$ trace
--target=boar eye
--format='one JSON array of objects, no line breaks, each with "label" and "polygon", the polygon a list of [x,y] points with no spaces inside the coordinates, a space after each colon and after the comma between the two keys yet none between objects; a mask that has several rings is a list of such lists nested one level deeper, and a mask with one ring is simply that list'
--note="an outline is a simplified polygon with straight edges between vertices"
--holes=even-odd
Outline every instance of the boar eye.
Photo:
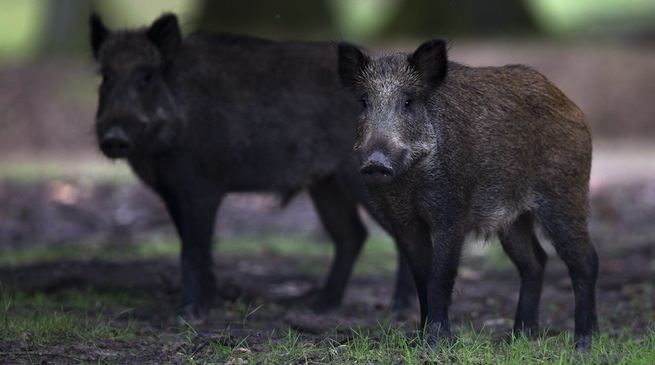
[{"label": "boar eye", "polygon": [[360,103],[363,109],[366,109],[368,106],[368,102],[366,98],[361,98],[360,101]]},{"label": "boar eye", "polygon": [[404,103],[404,108],[408,108],[412,105],[413,101],[412,99],[406,99]]}]

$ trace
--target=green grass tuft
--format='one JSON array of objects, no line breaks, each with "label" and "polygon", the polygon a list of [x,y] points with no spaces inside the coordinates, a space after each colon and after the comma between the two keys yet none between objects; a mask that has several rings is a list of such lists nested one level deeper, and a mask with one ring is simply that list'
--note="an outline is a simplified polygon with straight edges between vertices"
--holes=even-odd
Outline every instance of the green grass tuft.
[{"label": "green grass tuft", "polygon": [[[556,333],[545,331],[536,341],[521,337],[506,342],[492,329],[476,329],[465,321],[463,325],[453,328],[456,338],[453,344],[429,351],[418,333],[396,322],[384,322],[369,327],[335,328],[334,332],[324,337],[298,332],[291,328],[270,330],[262,319],[283,316],[288,309],[275,304],[239,301],[224,304],[221,310],[231,313],[225,322],[212,324],[209,335],[191,322],[184,322],[176,328],[151,328],[152,324],[133,316],[133,308],[143,309],[156,304],[156,299],[126,291],[67,290],[55,293],[31,293],[3,290],[0,305],[0,338],[14,351],[10,354],[28,362],[39,362],[38,352],[47,349],[54,354],[56,349],[78,346],[95,349],[98,354],[109,343],[139,344],[141,349],[165,349],[167,354],[182,363],[276,364],[281,363],[310,364],[543,364],[655,364],[655,314],[652,310],[652,288],[647,286],[633,292],[633,299],[625,302],[625,307],[650,308],[650,315],[645,319],[651,325],[637,329],[627,327],[619,332],[610,332],[611,323],[601,323],[601,333],[597,335],[590,353],[580,354],[574,352],[572,334],[569,330]],[[179,246],[175,237],[155,242],[144,242],[133,247],[87,247],[84,251],[74,247],[47,247],[29,248],[31,252],[5,251],[0,256],[0,265],[10,265],[75,258],[96,258],[121,260],[152,257],[178,257]],[[220,240],[216,252],[220,255],[296,255],[304,257],[324,257],[332,254],[332,245],[317,243],[310,237],[270,237],[265,239],[251,238]],[[391,241],[383,236],[374,238],[367,243],[358,263],[358,272],[373,275],[394,275],[397,254]],[[99,362],[65,355],[79,363],[95,363]],[[11,353],[0,351],[0,362]],[[251,336],[264,337],[252,345]],[[491,243],[488,250],[496,250]],[[612,322],[616,318],[604,318]]]}]

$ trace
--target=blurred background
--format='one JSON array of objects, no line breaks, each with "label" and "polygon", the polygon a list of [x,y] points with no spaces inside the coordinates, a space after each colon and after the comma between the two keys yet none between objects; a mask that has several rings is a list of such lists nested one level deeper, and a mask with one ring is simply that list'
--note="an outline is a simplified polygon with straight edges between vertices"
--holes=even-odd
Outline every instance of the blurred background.
[{"label": "blurred background", "polygon": [[[98,81],[88,43],[88,15],[93,11],[100,13],[110,28],[147,26],[163,12],[173,11],[179,15],[185,34],[199,29],[247,34],[274,39],[353,41],[375,52],[415,49],[422,41],[441,36],[451,41],[450,58],[473,66],[518,63],[531,65],[555,82],[588,116],[595,138],[594,170],[592,180],[592,194],[607,186],[655,181],[655,122],[655,3],[651,0],[500,0],[496,1],[474,0],[443,1],[429,0],[318,0],[314,1],[268,0],[207,1],[199,0],[49,0],[0,0],[0,247],[77,240],[104,232],[144,230],[170,226],[158,200],[137,183],[123,162],[109,163],[96,150],[93,127]],[[301,230],[320,231],[308,202],[292,202],[291,213],[275,214],[274,221],[251,219],[255,215],[278,209],[276,200],[258,196],[228,200],[222,211],[219,232],[227,234],[264,229],[270,226],[271,231],[299,228],[297,213],[303,217]],[[655,203],[655,188],[642,188],[629,198],[652,207]]]},{"label": "blurred background", "polygon": [[54,55],[78,56],[87,54],[87,19],[91,10],[100,13],[109,23],[119,27],[145,26],[165,10],[178,13],[187,32],[199,29],[250,34],[277,39],[344,39],[369,44],[386,43],[390,41],[424,39],[428,37],[443,36],[453,39],[477,37],[510,37],[514,38],[545,37],[566,40],[587,38],[634,39],[652,38],[655,33],[655,3],[648,0],[580,0],[573,2],[565,0],[499,0],[492,3],[481,0],[438,1],[432,0],[320,0],[308,2],[289,0],[256,1],[148,0],[136,2],[125,0],[55,0],[46,2],[35,0],[0,0],[3,11],[0,17],[0,56],[3,62],[27,61]]},{"label": "blurred background", "polygon": [[327,40],[333,41],[346,40],[358,43],[374,51],[413,50],[421,41],[442,36],[452,42],[451,58],[472,65],[500,65],[508,63],[526,63],[546,74],[579,104],[588,115],[597,136],[655,136],[655,123],[652,123],[654,86],[655,2],[648,0],[500,0],[493,3],[481,0],[436,1],[432,0],[335,0],[305,1],[283,0],[259,1],[147,0],[136,2],[125,0],[22,0],[0,0],[0,151],[4,155],[45,150],[47,154],[62,148],[65,154],[74,148],[93,148],[93,141],[89,137],[97,83],[88,44],[88,15],[93,11],[100,13],[107,24],[115,28],[147,26],[164,11],[172,11],[178,14],[186,34],[199,29],[247,34],[275,39]]}]

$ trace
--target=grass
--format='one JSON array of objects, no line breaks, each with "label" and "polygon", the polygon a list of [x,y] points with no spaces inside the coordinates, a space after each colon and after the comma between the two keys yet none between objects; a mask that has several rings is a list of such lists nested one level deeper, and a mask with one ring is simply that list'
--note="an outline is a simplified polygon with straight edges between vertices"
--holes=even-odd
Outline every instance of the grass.
[{"label": "grass", "polygon": [[137,329],[129,315],[129,311],[116,313],[105,312],[106,308],[124,307],[128,303],[138,305],[133,297],[119,293],[99,293],[92,290],[78,291],[68,291],[56,294],[18,292],[3,290],[0,312],[0,333],[4,346],[0,352],[0,362],[8,358],[20,359],[20,363],[40,363],[43,356],[57,359],[57,363],[64,361],[85,362],[85,355],[67,354],[60,349],[72,347],[96,349],[101,348],[108,342],[124,342],[148,340],[148,336],[144,336],[143,327]]},{"label": "grass", "polygon": [[330,338],[320,341],[307,341],[302,335],[290,330],[278,339],[269,338],[267,351],[252,350],[242,343],[230,347],[219,343],[209,346],[206,361],[211,362],[238,364],[280,364],[285,363],[308,364],[427,364],[599,364],[603,363],[620,364],[652,364],[655,359],[655,335],[652,331],[645,339],[635,339],[630,333],[613,339],[603,335],[597,337],[592,351],[585,354],[580,354],[573,350],[572,339],[568,332],[552,337],[543,337],[535,341],[524,338],[519,338],[506,342],[490,337],[488,333],[464,328],[459,331],[457,340],[449,346],[445,345],[433,351],[428,351],[420,337],[407,333],[402,329],[391,326],[380,325],[377,329],[352,329],[352,334],[347,341],[336,341]]},{"label": "grass", "polygon": [[54,182],[73,179],[94,183],[104,183],[117,184],[136,180],[125,162],[112,162],[96,154],[86,153],[78,158],[69,156],[5,156],[0,159],[0,182],[28,183],[43,182]]},{"label": "grass", "polygon": [[[180,248],[177,236],[157,236],[153,239],[132,245],[90,244],[59,244],[53,247],[44,245],[21,249],[0,249],[0,265],[22,265],[39,262],[56,262],[63,259],[72,260],[89,260],[93,259],[114,260],[135,260],[151,258],[178,258]],[[247,236],[222,239],[215,244],[214,253],[221,256],[232,256],[245,257],[264,254],[281,256],[300,256],[312,259],[327,258],[334,254],[332,243],[309,236],[277,236],[273,235],[264,237],[256,236]],[[372,274],[392,277],[395,273],[397,252],[392,241],[388,237],[376,235],[366,242],[355,268],[355,274]],[[322,273],[325,269],[311,264],[312,260],[307,260],[307,264],[301,263],[299,268],[309,273]]]},{"label": "grass", "polygon": [[160,241],[144,242],[143,244],[131,245],[101,245],[59,244],[55,246],[37,246],[24,249],[6,249],[0,250],[0,265],[7,266],[23,265],[35,263],[57,262],[61,260],[91,260],[95,259],[110,260],[137,260],[149,258],[156,258],[177,257],[179,250],[179,244],[174,238],[166,238]]},{"label": "grass", "polygon": [[[418,335],[406,326],[393,322],[382,322],[372,326],[353,328],[335,328],[334,333],[323,336],[312,335],[290,329],[270,329],[262,327],[261,318],[284,316],[287,309],[270,303],[261,304],[238,302],[228,304],[222,309],[232,313],[234,320],[215,327],[210,336],[203,327],[186,321],[176,326],[158,327],[147,320],[133,316],[133,309],[157,306],[156,299],[123,291],[99,292],[91,288],[52,293],[28,293],[4,289],[0,303],[0,337],[7,346],[0,348],[0,361],[17,358],[26,363],[40,363],[45,355],[55,363],[111,363],[104,354],[110,352],[133,351],[136,360],[150,351],[156,353],[162,352],[179,363],[198,364],[210,363],[225,364],[351,364],[452,364],[600,364],[655,364],[655,313],[648,314],[651,326],[641,331],[633,331],[628,327],[617,333],[604,332],[598,335],[590,352],[581,356],[574,351],[570,331],[546,332],[537,340],[518,338],[508,343],[499,339],[503,335],[486,328],[476,329],[466,324],[453,329],[458,339],[452,344],[430,352]],[[109,258],[118,260],[159,257],[177,257],[179,248],[176,239],[171,238],[124,248],[98,247],[82,250],[75,247],[42,247],[3,252],[0,256],[0,265],[13,265],[67,259]],[[217,247],[217,254],[246,256],[258,254],[321,257],[331,254],[332,248],[330,244],[318,244],[310,237],[270,237],[263,239],[223,239]],[[374,237],[366,246],[357,267],[358,275],[394,275],[396,249],[387,237]],[[498,256],[498,245],[491,243],[484,247],[492,258]],[[612,316],[621,316],[620,310]],[[602,329],[610,326],[601,324]]]}]

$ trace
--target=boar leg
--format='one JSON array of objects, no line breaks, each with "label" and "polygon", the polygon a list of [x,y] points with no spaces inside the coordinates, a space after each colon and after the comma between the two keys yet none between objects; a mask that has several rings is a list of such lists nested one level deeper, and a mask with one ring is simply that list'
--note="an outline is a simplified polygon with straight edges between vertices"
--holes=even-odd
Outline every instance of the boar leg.
[{"label": "boar leg", "polygon": [[515,335],[523,333],[529,336],[537,335],[539,327],[538,321],[540,296],[541,296],[545,267],[547,260],[547,255],[541,246],[534,232],[534,224],[532,216],[528,213],[524,213],[506,230],[500,232],[499,237],[503,248],[517,268],[521,279],[520,293],[516,313],[513,331]]},{"label": "boar leg", "polygon": [[403,255],[406,259],[410,270],[414,280],[415,287],[418,297],[420,308],[421,327],[425,331],[428,318],[428,292],[427,287],[429,276],[431,262],[431,258],[433,254],[428,230],[426,226],[418,224],[404,227],[404,229],[397,231],[399,246]]},{"label": "boar leg", "polygon": [[[399,240],[394,237],[395,244],[398,251],[398,269],[393,297],[391,305],[392,312],[397,313],[412,309],[417,297],[416,289],[413,276],[407,259],[398,244]],[[353,164],[344,175],[340,176],[343,182],[343,186],[350,188],[349,192],[354,193],[359,203],[364,207],[367,212],[389,235],[393,236],[389,222],[382,217],[372,206],[359,172],[357,165]]]},{"label": "boar leg", "polygon": [[216,283],[212,270],[212,260],[211,251],[214,223],[221,196],[210,189],[202,189],[190,183],[183,189],[179,187],[175,190],[164,190],[162,196],[177,230],[182,244],[181,255],[182,277],[181,288],[182,292],[180,314],[184,316],[201,317],[207,314],[213,301],[216,291]]},{"label": "boar leg", "polygon": [[328,234],[334,242],[336,251],[334,260],[324,287],[313,305],[313,311],[322,312],[335,308],[341,303],[351,271],[367,236],[367,232],[359,216],[356,205],[342,190],[340,186],[333,177],[317,182],[309,191],[324,227]]},{"label": "boar leg", "polygon": [[450,340],[451,336],[448,312],[465,234],[454,234],[448,230],[440,228],[436,230],[436,234],[429,235],[430,229],[424,224],[417,224],[405,227],[399,234],[403,251],[408,260],[415,282],[421,310],[421,325],[426,335],[425,339],[430,346],[434,347],[443,340]]},{"label": "boar leg", "polygon": [[412,277],[412,273],[406,257],[405,257],[399,249],[398,260],[398,271],[396,279],[395,290],[392,305],[392,311],[397,313],[411,308],[416,299],[416,290],[414,281]]},{"label": "boar leg", "polygon": [[539,214],[539,219],[546,235],[550,239],[558,254],[567,266],[572,282],[575,298],[575,332],[574,336],[576,349],[584,351],[591,348],[593,332],[598,329],[595,299],[595,289],[598,272],[598,257],[588,235],[586,213],[584,209],[575,210],[571,209],[553,209],[543,208]]},{"label": "boar leg", "polygon": [[432,256],[430,262],[430,269],[427,284],[428,311],[427,318],[428,343],[432,346],[443,339],[450,340],[452,336],[450,330],[450,324],[448,314],[449,307],[451,303],[452,293],[460,259],[463,245],[466,235],[462,233],[458,233],[454,226],[449,229],[440,228],[437,234],[432,234]]}]

